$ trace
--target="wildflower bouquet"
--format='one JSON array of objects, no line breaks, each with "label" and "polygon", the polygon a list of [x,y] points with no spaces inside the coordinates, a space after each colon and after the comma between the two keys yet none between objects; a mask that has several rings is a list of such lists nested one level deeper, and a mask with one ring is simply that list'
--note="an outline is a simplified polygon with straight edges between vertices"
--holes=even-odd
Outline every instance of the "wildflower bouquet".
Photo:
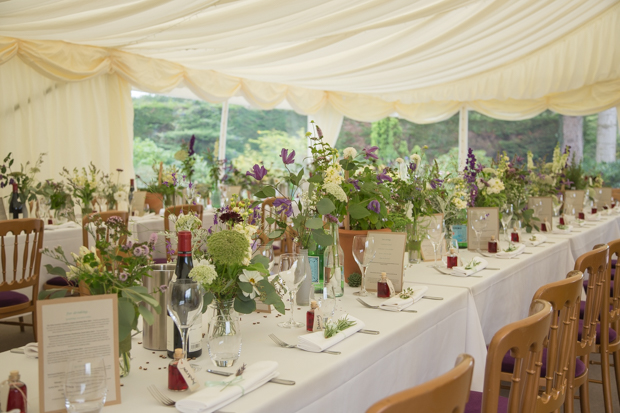
[{"label": "wildflower bouquet", "polygon": [[16,183],[17,185],[21,203],[26,204],[27,202],[36,200],[35,179],[36,174],[40,172],[40,167],[43,162],[43,157],[46,153],[41,153],[35,163],[31,167],[29,161],[24,164],[20,165],[20,171],[12,171],[11,168],[14,162],[12,157],[12,153],[8,153],[0,167],[0,188],[4,188],[9,184]]},{"label": "wildflower bouquet", "polygon": [[123,171],[122,169],[116,169],[117,175],[116,180],[113,179],[111,175],[102,174],[100,189],[99,193],[106,200],[109,210],[117,209],[119,203],[127,199],[127,186],[120,183],[120,176]]},{"label": "wildflower bouquet", "polygon": [[181,162],[182,166],[181,171],[185,179],[189,182],[193,182],[194,166],[196,162],[196,154],[194,148],[195,142],[196,140],[195,135],[192,135],[189,142],[185,145],[184,143],[181,149],[175,153],[175,159]]},{"label": "wildflower bouquet", "polygon": [[73,201],[70,194],[66,191],[65,185],[61,182],[56,182],[48,179],[43,182],[39,182],[36,187],[36,194],[42,196],[50,201],[50,210],[62,210],[68,207],[73,207]]},{"label": "wildflower bouquet", "polygon": [[[161,310],[158,302],[141,283],[144,276],[150,276],[149,271],[152,260],[151,255],[158,237],[154,233],[148,242],[136,243],[125,241],[131,234],[120,217],[110,217],[106,222],[99,217],[88,230],[96,240],[96,246],[89,249],[84,246],[80,247],[79,254],[71,253],[72,259],[68,259],[60,246],[53,249],[45,248],[41,253],[64,263],[69,270],[65,271],[62,267],[55,267],[50,264],[45,265],[49,274],[65,277],[69,281],[73,281],[87,287],[91,295],[118,294],[119,336],[122,352],[129,351],[131,344],[131,331],[137,329],[138,316],[142,315],[146,323],[152,324],[154,320],[152,313],[145,307],[138,305],[142,302],[152,307],[158,314]],[[45,290],[40,293],[39,298],[63,296],[67,290]],[[159,290],[164,291],[166,286],[161,286]],[[110,234],[106,240],[106,232]]]},{"label": "wildflower bouquet", "polygon": [[182,184],[185,180],[176,166],[167,166],[164,168],[163,163],[159,163],[159,169],[155,163],[152,167],[158,176],[148,183],[145,183],[147,192],[159,194],[161,195],[166,206],[174,205],[176,196],[180,196],[182,193]]},{"label": "wildflower bouquet", "polygon": [[81,171],[76,168],[71,172],[66,168],[59,174],[66,179],[68,185],[71,189],[73,193],[73,197],[79,199],[83,214],[90,213],[92,210],[92,202],[99,185],[100,185],[100,172],[91,161],[89,165],[88,170],[82,167]]},{"label": "wildflower bouquet", "polygon": [[478,163],[471,147],[469,149],[465,168],[463,171],[463,178],[467,186],[469,194],[469,201],[468,206],[475,207],[500,207],[506,203],[505,186],[500,177],[504,172],[507,167],[508,160],[501,156],[496,168],[486,167]]}]

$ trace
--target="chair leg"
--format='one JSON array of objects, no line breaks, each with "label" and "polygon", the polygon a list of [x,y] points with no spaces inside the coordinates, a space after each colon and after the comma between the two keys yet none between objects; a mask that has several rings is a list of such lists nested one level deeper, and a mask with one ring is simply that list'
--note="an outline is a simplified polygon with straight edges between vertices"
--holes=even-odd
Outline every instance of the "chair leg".
[{"label": "chair leg", "polygon": [[617,389],[618,398],[620,401],[620,350],[617,351],[613,353],[614,367]]},{"label": "chair leg", "polygon": [[[585,381],[579,390],[580,395],[580,399],[581,413],[590,413],[589,396],[589,391],[588,376]],[[589,366],[589,355],[581,358],[586,366]],[[589,370],[587,374],[589,377]]]},{"label": "chair leg", "polygon": [[567,395],[565,399],[564,406],[564,413],[574,413],[574,396],[575,392],[573,387],[571,385],[567,391]]},{"label": "chair leg", "polygon": [[33,327],[34,341],[37,342],[38,342],[37,335],[37,329],[38,331],[37,324],[37,316],[36,307],[35,309],[32,313]]},{"label": "chair leg", "polygon": [[20,330],[21,332],[25,332],[24,319],[21,315],[18,319],[20,324]]},{"label": "chair leg", "polygon": [[602,382],[603,390],[603,398],[605,410],[606,413],[613,413],[612,401],[611,388],[611,381],[609,359],[609,355],[606,349],[601,349],[600,357],[601,357]]}]

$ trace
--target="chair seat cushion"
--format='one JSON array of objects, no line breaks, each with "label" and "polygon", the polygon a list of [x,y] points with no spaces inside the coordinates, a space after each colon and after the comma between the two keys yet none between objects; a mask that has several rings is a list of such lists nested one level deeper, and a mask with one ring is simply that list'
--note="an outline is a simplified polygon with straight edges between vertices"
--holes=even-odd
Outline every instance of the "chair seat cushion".
[{"label": "chair seat cushion", "polygon": [[156,258],[153,260],[154,264],[165,264],[167,263],[167,259],[165,258]]},{"label": "chair seat cushion", "polygon": [[77,283],[73,280],[68,280],[64,277],[58,276],[59,277],[54,277],[47,281],[46,284],[54,286],[63,287],[69,286],[76,287]]},{"label": "chair seat cushion", "polygon": [[17,305],[29,302],[29,298],[25,295],[14,291],[6,291],[4,292],[0,292],[0,307],[5,307]]},{"label": "chair seat cushion", "polygon": [[[613,297],[614,281],[613,279],[610,282],[610,297]],[[587,292],[588,282],[590,280],[584,280],[583,283],[583,287],[586,292]],[[611,276],[613,277],[613,275]]]},{"label": "chair seat cushion", "polygon": [[[615,341],[617,337],[617,334],[615,330],[611,328],[609,328],[609,341],[610,343]],[[583,326],[583,320],[579,319],[579,323],[578,340],[581,340],[582,336]],[[600,344],[600,334],[601,332],[600,328],[600,324],[597,324],[596,329],[597,336],[596,340],[596,344]]]},{"label": "chair seat cushion", "polygon": [[[480,413],[482,410],[482,397],[483,393],[474,391],[470,391],[470,395],[468,403],[466,405],[464,412],[467,413]],[[508,398],[500,396],[499,399],[497,413],[508,413]]]},{"label": "chair seat cushion", "polygon": [[[510,354],[510,352],[507,352],[503,359],[501,371],[507,373],[512,373],[514,370],[514,358]],[[575,373],[575,377],[578,377],[584,374],[586,370],[585,364],[578,358],[576,360]],[[545,377],[547,372],[546,370],[547,352],[546,347],[543,351],[541,371],[540,377]]]}]

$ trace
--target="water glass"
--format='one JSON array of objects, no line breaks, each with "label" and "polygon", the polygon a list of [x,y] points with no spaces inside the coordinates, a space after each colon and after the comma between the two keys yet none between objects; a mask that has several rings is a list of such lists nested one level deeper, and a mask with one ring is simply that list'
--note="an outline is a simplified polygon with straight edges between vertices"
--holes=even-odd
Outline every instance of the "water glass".
[{"label": "water glass", "polygon": [[241,352],[242,338],[239,321],[239,317],[235,314],[224,315],[214,316],[209,323],[209,333],[207,339],[207,347],[209,356],[214,364],[219,367],[231,367],[239,357]]},{"label": "water glass", "polygon": [[64,382],[65,405],[68,413],[95,413],[100,412],[105,402],[107,393],[105,362],[102,358],[94,358],[92,359],[69,361],[66,366]]},{"label": "water glass", "polygon": [[366,279],[366,272],[367,268],[373,261],[376,255],[376,248],[374,238],[370,235],[355,235],[353,241],[352,248],[353,256],[361,270],[361,287],[359,292],[355,292],[354,295],[363,296],[367,296],[368,294],[365,287]]},{"label": "water glass", "polygon": [[288,292],[291,306],[290,317],[288,321],[278,323],[278,327],[289,328],[300,328],[305,326],[305,324],[294,320],[294,311],[296,294],[301,284],[307,276],[306,269],[306,263],[307,257],[301,254],[290,253],[280,254],[280,264],[279,280],[281,284]]}]

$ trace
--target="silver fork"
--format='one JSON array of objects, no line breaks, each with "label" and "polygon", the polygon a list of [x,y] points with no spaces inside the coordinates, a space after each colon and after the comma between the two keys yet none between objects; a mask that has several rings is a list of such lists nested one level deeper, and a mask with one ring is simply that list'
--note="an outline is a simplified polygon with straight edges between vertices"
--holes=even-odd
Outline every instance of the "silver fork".
[{"label": "silver fork", "polygon": [[[364,301],[360,298],[357,298],[358,303],[359,302],[366,307],[369,308],[375,309],[379,309],[380,306],[376,305],[371,305]],[[401,310],[401,312],[408,312],[417,313],[417,310],[413,310],[403,309],[405,310]]]},{"label": "silver fork", "polygon": [[[285,342],[280,339],[273,334],[269,334],[268,336],[278,345],[281,347],[286,348],[294,348],[298,349],[303,350],[296,346],[297,345],[292,345]],[[338,355],[342,353],[340,352],[324,350],[323,353]]]},{"label": "silver fork", "polygon": [[[160,392],[155,385],[151,385],[147,387],[147,388],[152,396],[159,402],[164,405],[167,406],[171,407],[175,407],[176,402]],[[213,412],[216,413],[233,413],[231,412],[226,412],[218,410],[219,411]]]}]

